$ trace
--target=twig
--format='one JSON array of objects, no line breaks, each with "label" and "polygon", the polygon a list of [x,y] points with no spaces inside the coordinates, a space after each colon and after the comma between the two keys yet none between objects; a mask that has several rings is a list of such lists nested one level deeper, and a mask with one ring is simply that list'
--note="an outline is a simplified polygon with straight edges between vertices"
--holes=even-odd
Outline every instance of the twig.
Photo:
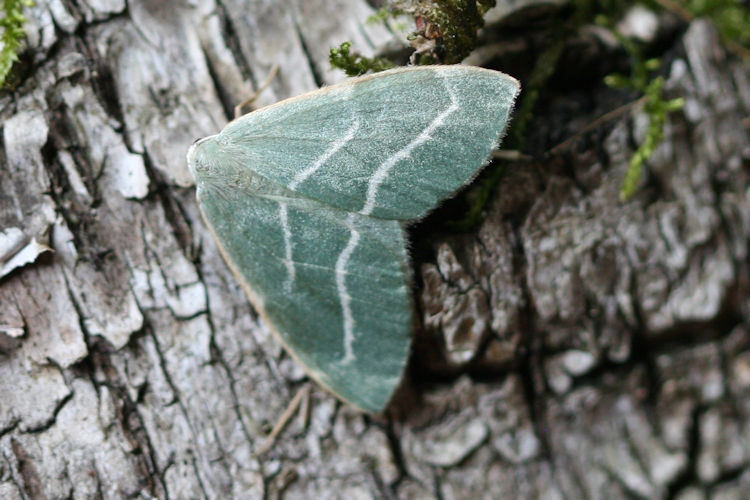
[{"label": "twig", "polygon": [[571,144],[576,141],[585,134],[595,129],[605,122],[612,120],[618,117],[636,106],[645,103],[649,96],[644,96],[634,101],[632,101],[604,114],[579,131],[569,138],[550,149],[545,153],[549,156],[558,154],[570,147]]},{"label": "twig", "polygon": [[654,0],[660,5],[667,10],[675,13],[681,17],[685,20],[689,22],[693,20],[695,16],[681,5],[673,0]]},{"label": "twig", "polygon": [[517,150],[497,150],[492,152],[492,158],[495,159],[510,161],[531,160],[534,158],[530,155],[525,154]]}]

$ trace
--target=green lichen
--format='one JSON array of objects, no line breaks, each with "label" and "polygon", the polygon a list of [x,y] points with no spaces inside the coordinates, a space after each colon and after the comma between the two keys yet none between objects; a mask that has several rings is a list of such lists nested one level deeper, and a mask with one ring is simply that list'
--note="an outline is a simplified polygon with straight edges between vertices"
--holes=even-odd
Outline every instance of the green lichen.
[{"label": "green lichen", "polygon": [[27,20],[23,13],[23,8],[33,6],[33,0],[0,0],[0,8],[3,16],[0,20],[0,30],[2,30],[0,37],[0,43],[2,43],[2,49],[0,49],[0,86],[5,85],[8,76],[14,64],[18,59],[18,54],[22,45],[22,41],[25,36],[24,26]]}]

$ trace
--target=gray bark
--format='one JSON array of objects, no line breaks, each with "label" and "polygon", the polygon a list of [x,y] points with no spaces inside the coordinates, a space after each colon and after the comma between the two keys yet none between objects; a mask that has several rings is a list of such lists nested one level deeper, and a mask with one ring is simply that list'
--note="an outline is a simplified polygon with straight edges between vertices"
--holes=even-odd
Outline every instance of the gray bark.
[{"label": "gray bark", "polygon": [[[710,23],[695,20],[674,42],[668,69],[668,92],[686,99],[685,109],[670,116],[665,141],[649,161],[644,186],[632,202],[620,203],[617,195],[631,154],[645,132],[645,113],[637,106],[561,155],[510,166],[475,232],[461,235],[426,229],[415,247],[433,249],[415,260],[415,301],[420,318],[411,377],[387,416],[365,417],[315,386],[303,408],[267,453],[256,453],[297,390],[310,382],[250,307],[201,220],[184,156],[193,139],[217,132],[228,119],[233,105],[249,96],[277,62],[281,72],[257,102],[264,105],[344,78],[326,62],[328,48],[347,40],[372,53],[400,38],[383,27],[363,23],[372,10],[364,1],[249,1],[39,0],[31,11],[23,84],[0,97],[3,139],[0,151],[0,366],[0,498],[514,498],[742,498],[750,487],[750,368],[748,243],[750,236],[749,156],[750,68],[724,49]],[[598,116],[578,110],[557,132],[543,124],[560,123],[552,109],[535,132],[565,139]],[[500,3],[496,16],[506,15],[514,2]]]}]

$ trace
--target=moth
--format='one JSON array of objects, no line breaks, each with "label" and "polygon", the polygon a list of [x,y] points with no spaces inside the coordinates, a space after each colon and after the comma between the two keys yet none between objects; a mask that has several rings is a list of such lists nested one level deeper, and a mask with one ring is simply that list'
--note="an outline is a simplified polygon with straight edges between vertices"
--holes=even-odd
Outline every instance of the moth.
[{"label": "moth", "polygon": [[312,378],[342,400],[366,412],[382,412],[399,384],[410,353],[412,322],[409,261],[404,226],[420,218],[473,179],[483,167],[503,136],[520,83],[500,72],[468,66],[452,65],[402,68],[360,77],[282,101],[234,119],[218,134],[194,142],[186,158],[195,180],[199,205],[225,259],[257,311]]}]

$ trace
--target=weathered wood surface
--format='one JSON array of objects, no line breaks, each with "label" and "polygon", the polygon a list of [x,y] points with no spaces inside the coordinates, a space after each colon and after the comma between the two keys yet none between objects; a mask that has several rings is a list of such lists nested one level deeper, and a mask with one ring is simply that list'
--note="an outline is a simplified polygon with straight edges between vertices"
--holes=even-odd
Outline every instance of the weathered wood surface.
[{"label": "weathered wood surface", "polygon": [[[1,96],[0,219],[3,259],[26,245],[33,256],[41,249],[33,240],[54,248],[0,280],[0,498],[254,498],[283,496],[289,498],[741,498],[750,486],[750,369],[748,243],[750,236],[750,138],[744,120],[750,113],[750,69],[723,50],[711,25],[698,20],[676,36],[666,54],[669,93],[687,98],[685,110],[670,117],[666,140],[650,163],[643,190],[628,204],[618,202],[618,190],[631,152],[643,133],[643,113],[637,108],[582,139],[563,155],[510,168],[475,234],[452,235],[421,225],[415,263],[416,301],[423,326],[418,333],[412,384],[394,405],[394,418],[366,418],[315,387],[306,408],[265,455],[255,455],[269,430],[306,378],[250,308],[200,219],[184,155],[193,140],[221,129],[235,104],[249,95],[277,61],[282,69],[259,103],[269,103],[343,78],[326,64],[327,48],[346,40],[372,51],[396,39],[384,28],[363,23],[372,10],[364,1],[242,1],[42,0],[31,10],[26,73],[20,87]],[[544,151],[611,108],[599,78],[547,99],[530,133]],[[523,36],[509,46],[524,52]]]}]

